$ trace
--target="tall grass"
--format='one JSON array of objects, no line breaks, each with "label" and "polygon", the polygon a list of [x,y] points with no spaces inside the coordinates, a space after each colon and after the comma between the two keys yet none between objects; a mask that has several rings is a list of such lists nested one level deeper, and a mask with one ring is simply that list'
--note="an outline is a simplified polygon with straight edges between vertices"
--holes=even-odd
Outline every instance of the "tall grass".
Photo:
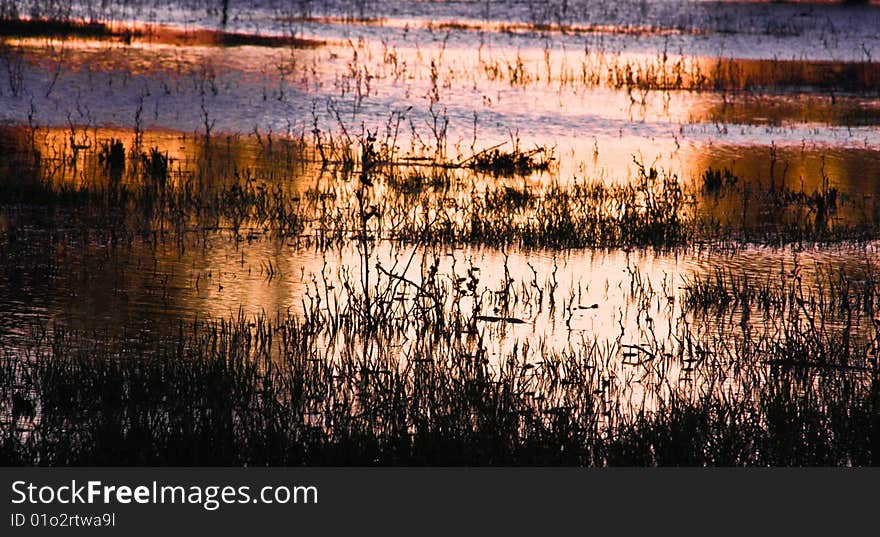
[{"label": "tall grass", "polygon": [[[371,208],[371,226],[377,239],[417,243],[556,249],[624,247],[674,249],[715,241],[781,244],[876,239],[874,200],[854,198],[826,184],[815,192],[793,190],[772,184],[766,187],[710,168],[696,185],[681,179],[677,175],[635,162],[635,178],[619,182],[577,178],[564,184],[556,177],[534,178],[547,171],[542,163],[523,176],[506,176],[520,154],[483,156],[494,163],[477,165],[470,161],[457,164],[417,160],[394,160],[394,150],[374,142],[369,164],[370,189],[358,194],[363,165],[359,137],[337,145],[331,151],[350,155],[341,161],[311,160],[306,141],[295,142],[295,151],[279,156],[265,152],[265,163],[238,162],[228,145],[205,141],[204,156],[182,164],[156,148],[126,150],[119,139],[90,144],[100,150],[61,148],[58,155],[42,155],[23,140],[11,157],[10,169],[0,175],[0,203],[17,211],[57,214],[60,227],[82,227],[123,237],[230,231],[235,235],[255,233],[297,238],[324,248],[348,244],[361,224],[361,202]],[[293,182],[278,179],[292,167],[302,168],[311,179]]]}]

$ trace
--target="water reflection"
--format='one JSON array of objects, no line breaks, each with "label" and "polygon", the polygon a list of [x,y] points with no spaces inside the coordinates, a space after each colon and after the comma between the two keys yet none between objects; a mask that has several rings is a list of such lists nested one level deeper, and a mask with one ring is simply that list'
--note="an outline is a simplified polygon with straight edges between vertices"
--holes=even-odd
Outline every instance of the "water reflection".
[{"label": "water reflection", "polygon": [[[567,139],[573,131],[601,146],[618,138],[639,138],[637,148],[647,153],[658,139],[670,144],[687,137],[701,144],[709,141],[796,144],[804,140],[831,144],[876,143],[878,63],[867,61],[793,60],[691,56],[663,51],[635,52],[595,49],[582,50],[551,46],[539,40],[526,46],[513,45],[500,38],[475,47],[434,39],[424,42],[414,40],[354,39],[345,34],[317,49],[281,49],[270,47],[238,47],[222,50],[210,47],[154,44],[109,44],[81,38],[52,42],[32,38],[8,42],[7,54],[23,54],[21,90],[33,98],[10,102],[5,119],[60,127],[70,122],[125,126],[135,121],[155,129],[222,132],[309,133],[316,118],[322,132],[351,134],[361,127],[383,130],[394,112],[408,111],[399,133],[401,145],[430,144],[431,109],[447,124],[447,147],[462,152],[472,144],[476,127],[478,146],[488,146],[516,135],[530,143],[580,149]],[[58,100],[64,96],[77,96],[73,104]]]},{"label": "water reflection", "polygon": [[[698,279],[710,279],[718,269],[747,278],[759,286],[789,281],[796,272],[808,289],[839,269],[854,280],[880,260],[876,246],[803,250],[793,249],[747,248],[726,254],[715,251],[673,255],[648,252],[600,251],[547,252],[417,248],[413,265],[400,275],[418,284],[423,280],[423,268],[439,258],[438,272],[445,285],[453,286],[473,268],[478,268],[477,294],[484,299],[477,327],[493,364],[499,368],[512,349],[529,345],[528,360],[541,360],[542,352],[577,353],[598,345],[606,361],[602,375],[618,379],[617,404],[653,407],[662,394],[653,391],[656,386],[677,386],[684,382],[705,383],[704,375],[719,375],[730,366],[732,372],[764,365],[733,363],[697,368],[687,362],[669,361],[662,371],[650,371],[655,380],[644,384],[626,381],[649,373],[639,359],[640,352],[676,354],[682,351],[679,339],[685,332],[693,343],[742,334],[747,322],[750,337],[784,338],[779,319],[754,312],[750,318],[740,308],[721,313],[695,313],[686,308],[686,286]],[[363,260],[353,248],[320,252],[269,240],[247,242],[219,236],[181,248],[180,244],[115,246],[97,242],[54,242],[37,228],[4,237],[0,286],[0,306],[4,311],[0,336],[7,350],[32,337],[34,326],[68,327],[95,334],[146,331],[171,334],[196,319],[285,314],[302,316],[316,297],[330,296],[330,303],[344,304],[346,273],[356,275]],[[410,251],[383,242],[368,262],[390,268]],[[331,341],[317,341],[327,359],[335,358]],[[827,318],[826,329],[843,326],[847,319]],[[416,334],[401,334],[401,351]],[[725,375],[727,388],[735,386],[735,375]],[[473,300],[465,298],[457,307],[470,309]],[[519,320],[515,322],[495,322],[498,317]],[[870,327],[872,317],[858,320]],[[356,276],[348,282],[358,288]]]},{"label": "water reflection", "polygon": [[[363,267],[389,268],[411,253],[414,261],[397,275],[419,286],[432,265],[450,290],[473,279],[474,289],[453,306],[477,310],[475,333],[482,335],[495,365],[517,344],[563,352],[601,346],[604,376],[625,379],[616,402],[648,407],[660,397],[635,380],[650,373],[671,386],[744,366],[728,363],[700,372],[687,360],[647,366],[637,358],[646,347],[665,356],[681,350],[685,332],[695,342],[753,333],[781,337],[777,320],[735,305],[720,313],[687,309],[687,286],[716,276],[717,270],[767,284],[797,280],[814,290],[829,267],[857,278],[878,262],[875,243],[816,249],[737,247],[722,253],[723,244],[695,245],[681,251],[498,249],[378,241],[370,257],[356,251],[358,232],[346,218],[357,201],[359,141],[371,130],[401,158],[439,157],[440,163],[411,160],[396,169],[402,178],[418,167],[449,174],[435,184],[397,184],[377,178],[371,194],[404,214],[421,206],[455,211],[489,188],[505,188],[528,203],[530,192],[587,181],[613,185],[632,181],[643,166],[686,184],[691,208],[719,228],[731,228],[740,235],[798,225],[831,232],[838,226],[861,225],[873,230],[880,216],[877,88],[880,84],[880,64],[869,60],[738,58],[682,52],[684,40],[718,38],[708,31],[599,25],[429,23],[405,19],[386,21],[363,34],[332,19],[302,18],[292,22],[318,26],[323,45],[305,50],[273,33],[246,40],[207,30],[163,30],[141,35],[116,28],[117,43],[87,37],[6,39],[2,52],[10,74],[0,135],[0,178],[11,200],[0,211],[0,341],[10,348],[29,335],[31,323],[117,333],[130,329],[170,331],[193,319],[279,313],[305,314],[320,296],[325,307],[346,302],[346,284],[358,287]],[[225,189],[244,184],[258,192],[280,186],[303,218],[302,229],[280,235],[248,222],[202,221]],[[172,226],[151,212],[140,213],[115,199],[121,187],[142,188],[153,149],[169,161],[168,190],[187,200],[208,200]],[[504,177],[451,166],[484,149],[507,142],[506,148],[554,148],[555,166],[525,177]],[[119,236],[82,223],[76,194],[113,198],[113,216],[136,223]],[[38,197],[56,191],[73,193],[74,202],[59,208]],[[632,46],[576,41],[580,36],[635,40]],[[381,239],[400,223],[382,216],[375,232]],[[337,244],[310,240],[324,230],[338,234]],[[724,389],[739,390],[731,375],[720,382]],[[112,150],[118,142],[124,155],[115,165]],[[510,219],[534,216],[524,210]]]},{"label": "water reflection", "polygon": [[[10,313],[4,330],[20,329],[22,318],[58,320],[83,328],[102,324],[147,323],[156,318],[225,317],[241,309],[248,313],[301,310],[304,291],[329,270],[337,278],[341,267],[357,267],[363,263],[352,243],[338,251],[303,246],[298,240],[273,238],[256,230],[236,236],[223,232],[196,235],[171,242],[135,239],[127,245],[109,242],[100,235],[46,235],[39,227],[46,217],[38,212],[4,211],[4,305]],[[614,335],[624,326],[635,332],[627,291],[637,274],[665,293],[671,304],[679,304],[681,284],[722,265],[737,272],[765,275],[798,257],[839,266],[864,263],[863,248],[843,248],[798,254],[788,250],[746,248],[725,257],[696,251],[685,254],[615,251],[511,251],[508,257],[496,250],[472,249],[418,252],[419,257],[441,256],[441,268],[451,279],[460,276],[468,261],[481,268],[486,287],[499,285],[493,278],[508,271],[519,285],[545,287],[551,274],[558,284],[556,302],[570,306],[550,314],[533,303],[503,314],[528,320],[528,324],[505,327],[517,335],[544,335],[566,344],[574,334]],[[180,133],[153,131],[142,133],[113,129],[73,131],[55,130],[32,132],[25,128],[1,129],[0,141],[9,154],[4,163],[25,163],[31,150],[40,153],[42,170],[29,180],[53,180],[55,189],[74,184],[102,187],[110,177],[100,154],[110,139],[122,140],[125,147],[133,147],[137,136],[142,147],[155,147],[172,158],[175,179],[197,176],[215,186],[246,176],[301,192],[340,180],[323,173],[295,141],[276,139],[272,146],[248,137],[214,139],[210,142]],[[771,224],[784,217],[771,198],[756,197],[747,205],[744,197],[771,189],[812,192],[823,187],[822,176],[847,199],[863,200],[866,211],[874,209],[877,185],[868,178],[880,175],[875,152],[859,150],[830,151],[802,149],[716,146],[710,151],[680,152],[681,176],[692,177],[698,186],[705,171],[728,169],[741,181],[720,193],[703,192],[698,207],[720,221],[735,222],[739,218]],[[485,186],[523,183],[521,178],[495,177],[468,172],[461,176],[465,195],[474,181]],[[395,244],[380,243],[375,260],[389,266],[400,250]],[[348,204],[345,183],[332,186],[339,197],[331,203]],[[673,320],[682,313],[674,306],[668,311],[654,311],[658,318]],[[405,196],[377,183],[378,196]],[[845,212],[835,216],[837,222],[866,217]],[[537,190],[543,181],[559,180],[539,175],[529,180]],[[28,181],[23,175],[12,178],[11,164],[4,181]],[[416,262],[407,277],[421,279]],[[125,181],[138,181],[137,173],[125,173]],[[486,316],[499,313],[488,308]]]}]

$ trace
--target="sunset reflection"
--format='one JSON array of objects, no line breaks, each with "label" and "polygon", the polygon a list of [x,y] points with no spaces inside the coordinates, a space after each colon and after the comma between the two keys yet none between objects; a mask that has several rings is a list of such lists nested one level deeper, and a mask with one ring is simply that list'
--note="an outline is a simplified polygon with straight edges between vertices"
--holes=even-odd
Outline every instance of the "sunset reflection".
[{"label": "sunset reflection", "polygon": [[[870,449],[820,443],[877,420],[873,403],[880,341],[877,227],[880,222],[880,12],[876,6],[739,2],[671,5],[650,1],[632,12],[604,5],[393,2],[389,5],[169,6],[164,11],[140,2],[75,2],[61,14],[41,5],[0,17],[0,370],[10,379],[0,396],[0,421],[8,458],[38,465],[69,432],[145,455],[136,460],[180,464],[780,464],[776,447],[813,441],[786,464],[863,464]],[[69,447],[73,463],[117,464],[104,447]],[[183,430],[202,458],[164,458]],[[707,438],[705,446],[674,446],[665,460],[660,439]],[[733,436],[739,453],[712,452]],[[137,389],[88,388],[97,379]],[[52,401],[69,393],[76,416]],[[775,420],[803,427],[785,437]],[[851,408],[868,413],[849,421]]]}]

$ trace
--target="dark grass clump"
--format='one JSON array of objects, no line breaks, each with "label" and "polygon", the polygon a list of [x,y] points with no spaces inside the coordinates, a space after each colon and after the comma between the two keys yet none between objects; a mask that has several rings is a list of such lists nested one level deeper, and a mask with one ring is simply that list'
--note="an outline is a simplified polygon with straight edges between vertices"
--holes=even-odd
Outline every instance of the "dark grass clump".
[{"label": "dark grass clump", "polygon": [[703,174],[702,179],[703,191],[710,194],[718,194],[726,187],[734,185],[738,182],[739,178],[733,174],[731,170],[727,168],[720,170],[709,168]]},{"label": "dark grass clump", "polygon": [[[762,329],[719,323],[714,337],[700,336],[699,318],[678,326],[671,347],[659,340],[641,342],[633,376],[613,374],[609,367],[630,355],[631,346],[587,341],[563,352],[522,342],[495,359],[481,326],[487,321],[474,274],[453,286],[427,266],[420,284],[378,266],[368,294],[347,278],[338,284],[346,293],[329,296],[329,281],[306,293],[303,315],[207,320],[112,334],[37,330],[27,342],[4,348],[0,367],[0,462],[11,464],[70,465],[262,465],[266,464],[357,465],[866,465],[880,462],[880,383],[876,357],[880,344],[877,323],[861,323],[856,311],[873,311],[873,303],[854,306],[856,297],[878,296],[875,283],[809,295],[798,280],[781,292],[795,295],[778,300],[783,312],[767,316]],[[633,380],[658,404],[626,406]],[[634,300],[647,312],[653,308],[638,289]],[[666,373],[678,369],[687,375],[675,384]],[[399,301],[401,286],[417,293]],[[715,285],[727,285],[722,274]]]},{"label": "dark grass clump", "polygon": [[694,213],[690,208],[691,200],[675,175],[662,177],[657,170],[640,168],[640,177],[635,181],[621,185],[608,185],[601,183],[576,183],[564,186],[556,183],[541,187],[532,187],[528,185],[487,187],[481,191],[476,189],[461,199],[446,199],[440,207],[432,207],[428,199],[420,206],[385,204],[382,213],[391,221],[398,222],[392,238],[408,241],[499,246],[515,245],[530,248],[635,247],[671,248],[686,245],[695,228]]},{"label": "dark grass clump", "polygon": [[768,283],[759,284],[747,275],[734,275],[729,271],[716,269],[713,274],[706,276],[696,275],[690,280],[685,280],[683,303],[688,310],[701,313],[705,312],[722,313],[730,309],[738,307],[748,307],[759,299],[768,309],[775,299]]},{"label": "dark grass clump", "polygon": [[[749,323],[752,316],[769,324],[772,332],[782,336],[776,345],[793,351],[794,355],[783,357],[778,364],[865,369],[865,355],[855,363],[829,358],[828,350],[833,350],[835,345],[841,345],[846,355],[852,342],[873,332],[876,322],[876,309],[880,301],[880,291],[873,268],[869,267],[856,271],[848,271],[832,265],[818,265],[812,269],[814,274],[808,275],[805,268],[795,263],[792,268],[782,267],[779,271],[760,275],[717,269],[711,274],[703,276],[697,275],[684,281],[682,302],[686,313],[719,317],[737,317],[741,323]],[[795,354],[803,359],[799,362],[794,360]]]},{"label": "dark grass clump", "polygon": [[406,196],[418,195],[426,191],[447,191],[452,185],[453,179],[448,169],[442,168],[432,168],[430,173],[426,173],[419,169],[414,169],[406,170],[401,173],[389,173],[387,177],[388,184],[394,191]]},{"label": "dark grass clump", "polygon": [[865,466],[880,463],[880,401],[876,394],[876,379],[868,391],[857,397],[847,394],[829,404],[824,400],[834,400],[834,382],[820,382],[820,387],[805,388],[790,377],[781,377],[772,380],[764,387],[757,402],[735,402],[708,396],[692,400],[675,400],[666,404],[656,413],[641,415],[619,427],[615,440],[607,445],[607,463],[611,465],[648,466]]},{"label": "dark grass clump", "polygon": [[[576,463],[583,450],[583,426],[576,426],[577,415],[590,416],[586,408],[543,415],[516,394],[515,376],[510,372],[497,381],[481,356],[454,355],[441,366],[434,357],[413,356],[409,367],[397,370],[358,360],[335,365],[309,356],[309,327],[290,322],[274,326],[261,322],[255,331],[243,320],[195,327],[176,338],[162,340],[143,335],[134,344],[118,341],[76,350],[69,345],[83,342],[56,335],[49,350],[35,357],[7,355],[3,361],[2,432],[0,460],[7,464],[72,465],[93,464],[193,464],[204,465],[277,464],[455,464]],[[272,360],[264,353],[270,337],[283,338],[287,357]]]},{"label": "dark grass clump", "polygon": [[[880,411],[876,375],[866,383],[840,371],[813,378],[795,370],[770,376],[757,385],[754,399],[712,394],[694,397],[678,392],[655,409],[630,416],[606,409],[590,382],[579,386],[576,371],[588,371],[581,362],[552,360],[540,369],[511,365],[498,374],[489,368],[482,354],[455,353],[442,362],[430,354],[413,354],[408,366],[393,368],[355,359],[335,365],[310,355],[309,326],[290,322],[275,326],[236,321],[184,328],[176,339],[144,334],[129,342],[116,340],[77,349],[78,335],[55,335],[47,351],[34,355],[6,354],[2,363],[0,463],[19,465],[385,465],[725,465],[866,465],[876,463],[880,454]],[[265,352],[270,337],[283,339],[286,356],[271,358]],[[553,396],[554,383],[566,386]]]},{"label": "dark grass clump", "polygon": [[474,170],[500,176],[525,175],[548,170],[553,160],[552,154],[544,148],[539,147],[529,151],[522,151],[516,146],[512,151],[508,152],[495,148],[481,152],[471,157],[466,165]]},{"label": "dark grass clump", "polygon": [[110,139],[107,143],[103,144],[99,153],[99,162],[104,164],[110,170],[112,174],[121,176],[125,167],[126,155],[124,145],[122,141],[117,139]]}]

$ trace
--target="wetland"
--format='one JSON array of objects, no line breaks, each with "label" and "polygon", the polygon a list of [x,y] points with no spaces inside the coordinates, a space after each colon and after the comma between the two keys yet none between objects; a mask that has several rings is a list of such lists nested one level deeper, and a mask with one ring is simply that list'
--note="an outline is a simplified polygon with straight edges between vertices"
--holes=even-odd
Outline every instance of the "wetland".
[{"label": "wetland", "polygon": [[5,465],[310,465],[865,466],[880,461],[880,8],[872,2],[554,1],[392,2],[149,0],[57,3],[4,0],[0,5],[0,458]]}]

